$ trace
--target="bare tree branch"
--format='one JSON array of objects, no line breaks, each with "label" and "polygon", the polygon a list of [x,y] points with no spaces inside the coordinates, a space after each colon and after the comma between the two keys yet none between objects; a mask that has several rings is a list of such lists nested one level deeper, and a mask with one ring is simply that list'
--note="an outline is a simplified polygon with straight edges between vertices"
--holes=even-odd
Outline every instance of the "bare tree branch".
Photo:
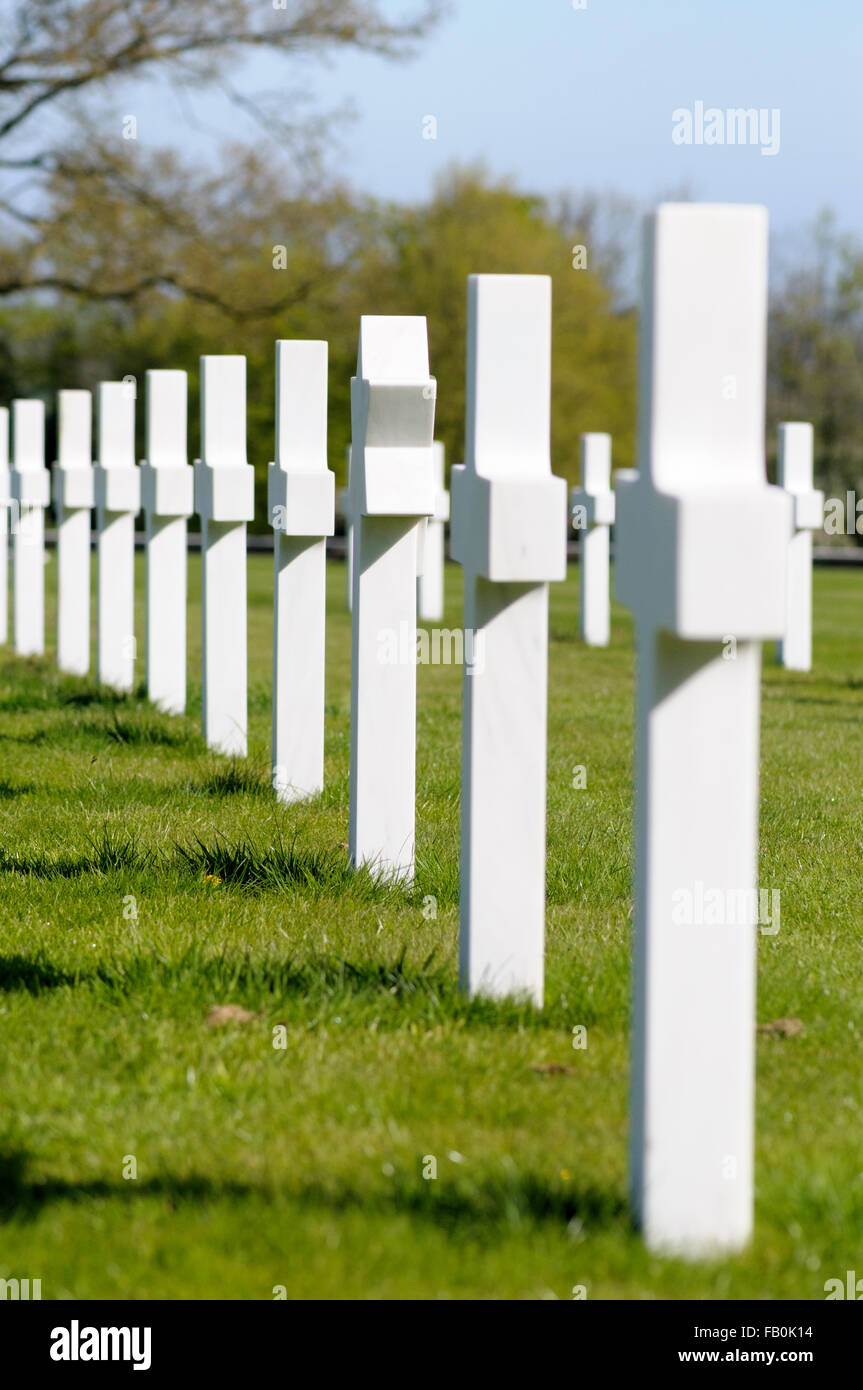
[{"label": "bare tree branch", "polygon": [[[147,293],[182,293],[238,318],[278,312],[302,290],[275,299],[235,301],[217,288],[220,254],[211,243],[214,225],[225,231],[219,203],[224,178],[205,186],[175,167],[115,148],[82,123],[76,144],[67,137],[73,107],[118,80],[168,74],[179,90],[217,88],[270,135],[290,138],[298,167],[308,183],[316,166],[305,154],[314,155],[313,135],[320,139],[320,121],[299,110],[300,97],[294,93],[286,117],[284,93],[271,111],[264,97],[239,89],[229,74],[245,53],[264,50],[289,58],[313,56],[323,61],[340,50],[361,50],[392,58],[409,54],[441,14],[448,0],[414,0],[411,16],[395,21],[386,16],[384,0],[101,0],[10,0],[12,13],[0,22],[0,174],[30,173],[33,177],[0,190],[0,217],[28,234],[16,245],[0,246],[0,297],[32,290],[127,303]],[[64,139],[53,143],[44,136],[44,112],[55,110],[64,117]],[[279,205],[279,193],[270,189],[270,206]],[[195,183],[199,206],[186,194]]]}]

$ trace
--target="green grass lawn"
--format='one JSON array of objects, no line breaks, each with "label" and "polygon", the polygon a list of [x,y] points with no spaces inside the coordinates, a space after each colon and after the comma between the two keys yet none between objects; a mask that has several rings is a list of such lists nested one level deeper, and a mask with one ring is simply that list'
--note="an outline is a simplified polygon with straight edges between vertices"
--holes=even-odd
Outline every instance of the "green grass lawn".
[{"label": "green grass lawn", "polygon": [[[630,618],[616,609],[611,648],[590,651],[576,641],[577,575],[552,590],[548,806],[547,1009],[461,1000],[456,983],[461,671],[451,667],[420,667],[418,725],[418,871],[415,889],[383,888],[348,872],[349,627],[342,566],[330,567],[325,793],[320,804],[280,809],[270,791],[271,559],[250,558],[250,759],[236,765],[208,754],[200,738],[199,560],[191,560],[189,719],[172,719],[88,682],[58,677],[51,662],[0,658],[0,782],[2,921],[0,952],[0,1277],[41,1278],[43,1298],[272,1298],[280,1285],[290,1298],[564,1298],[582,1284],[589,1298],[824,1298],[824,1281],[863,1267],[863,573],[817,571],[815,673],[785,674],[766,653],[763,710],[761,885],[781,889],[781,931],[759,939],[759,1020],[800,1017],[802,1036],[758,1038],[756,1234],[748,1254],[696,1267],[646,1254],[626,1209],[633,656]],[[251,1021],[208,1027],[209,1008],[230,1003],[255,1014]],[[460,621],[460,572],[448,568],[448,625]],[[574,1026],[587,1026],[587,1049],[572,1049]],[[574,766],[587,766],[587,789],[573,789]]]}]

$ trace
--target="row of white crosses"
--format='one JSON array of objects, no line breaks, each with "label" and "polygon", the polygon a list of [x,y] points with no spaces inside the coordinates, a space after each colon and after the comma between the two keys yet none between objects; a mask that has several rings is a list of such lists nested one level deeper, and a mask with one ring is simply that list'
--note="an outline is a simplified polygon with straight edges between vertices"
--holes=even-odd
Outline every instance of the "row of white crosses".
[{"label": "row of white crosses", "polygon": [[[650,1248],[696,1257],[742,1247],[752,1225],[758,785],[761,642],[785,635],[788,550],[794,511],[787,491],[767,484],[764,451],[767,263],[767,215],[759,208],[664,206],[651,223],[647,247],[640,389],[640,473],[618,474],[618,595],[635,612],[638,640],[635,862],[634,1014],[631,1169],[633,1202]],[[476,277],[469,282],[467,463],[453,473],[453,553],[465,568],[465,627],[486,639],[483,673],[464,673],[460,906],[460,977],[469,992],[524,994],[541,1003],[543,980],[548,583],[565,573],[564,499],[549,464],[550,286],[542,277]],[[415,670],[376,666],[371,653],[382,625],[416,624],[412,593],[419,517],[429,515],[433,393],[422,326],[415,320],[364,321],[355,391],[351,518],[354,522],[351,848],[355,861],[409,876],[413,868]],[[679,894],[700,884],[749,914],[707,925],[679,920],[673,909]],[[608,447],[585,442],[599,462],[585,470],[585,493],[594,498],[607,490]]]},{"label": "row of white crosses", "polygon": [[[550,473],[551,288],[547,277],[475,276],[469,281],[466,464],[453,470],[453,555],[465,568],[465,626],[483,663],[464,667],[460,892],[460,970],[462,985],[469,993],[522,994],[542,1004],[544,972],[546,741],[549,582],[566,577],[566,485]],[[413,659],[391,665],[379,661],[381,632],[405,632],[404,650],[414,654],[417,618],[417,553],[425,522],[435,511],[434,432],[435,384],[429,373],[426,323],[416,318],[367,318],[362,321],[357,376],[352,383],[353,434],[349,514],[353,525],[350,849],[354,864],[410,880],[415,866],[416,664]]]},{"label": "row of white crosses", "polygon": [[154,371],[147,373],[147,459],[136,468],[134,448],[134,383],[100,383],[98,395],[98,462],[91,467],[91,393],[67,389],[58,395],[58,458],[53,470],[53,498],[58,520],[57,557],[57,660],[61,669],[80,676],[88,672],[90,653],[90,511],[97,508],[98,595],[97,599],[98,671],[100,680],[122,691],[132,688],[136,647],[134,632],[134,520],[142,505],[146,516],[146,648],[148,696],[155,703],[172,714],[184,711],[186,692],[186,520],[192,509],[192,471],[186,460],[187,391],[185,371]]},{"label": "row of white crosses", "polygon": [[[134,386],[128,382],[109,382],[98,386],[98,461],[92,462],[92,400],[89,391],[67,390],[58,394],[58,456],[53,468],[53,500],[57,516],[57,658],[60,669],[80,676],[88,673],[90,662],[90,514],[97,509],[97,639],[99,680],[119,690],[131,689],[136,652],[134,633],[134,519],[141,507],[141,481],[148,488],[149,465],[136,466],[134,448]],[[15,401],[12,408],[13,462],[10,497],[19,505],[14,540],[15,646],[20,653],[41,653],[44,649],[44,510],[49,498],[49,476],[44,464],[44,407],[42,401]],[[185,705],[185,525],[170,550],[155,537],[163,521],[169,531],[168,519],[154,516],[151,509],[160,499],[152,489],[144,496],[148,514],[148,680],[150,698],[175,713]],[[185,373],[148,372],[148,443],[155,464],[160,451],[160,434],[181,429],[185,445]],[[170,680],[166,676],[165,653],[171,658]],[[182,569],[175,560],[182,544]],[[181,377],[182,397],[176,387]]]},{"label": "row of white crosses", "polygon": [[[786,637],[787,556],[818,512],[811,488],[811,439],[787,427],[780,456],[784,489],[767,485],[763,443],[766,327],[766,216],[760,208],[670,206],[652,219],[647,247],[640,383],[640,472],[617,473],[618,596],[635,614],[638,638],[633,1079],[631,1165],[633,1200],[650,1247],[693,1257],[741,1247],[752,1224],[756,919],[711,925],[680,922],[672,909],[679,894],[701,883],[732,902],[756,900],[761,641]],[[466,992],[543,1000],[549,583],[566,577],[566,484],[550,472],[551,284],[545,276],[473,276],[468,289],[466,462],[453,470],[452,551],[464,571],[464,625],[483,661],[464,666],[460,872],[460,979]],[[428,521],[445,511],[433,440],[436,395],[424,318],[367,317],[361,321],[357,374],[352,383],[352,445],[348,513],[352,527],[352,649],[349,842],[353,865],[408,882],[414,876],[418,577]],[[55,486],[69,599],[61,605],[65,659],[85,667],[85,517],[94,502],[99,516],[99,675],[124,689],[131,683],[133,521],[141,479],[148,522],[148,628],[154,643],[151,690],[166,707],[183,707],[185,520],[192,506],[185,447],[185,374],[149,373],[146,467],[134,462],[134,400],[123,382],[100,387],[98,461],[88,492],[89,402],[85,393],[63,393]],[[333,530],[334,486],[326,464],[327,348],[323,342],[278,343],[276,456],[269,473],[270,522],[275,530],[273,760],[277,795],[287,802],[322,789],[325,539]],[[204,357],[201,376],[202,456],[194,468],[194,501],[203,529],[204,728],[210,746],[232,754],[246,753],[246,525],[253,515],[253,472],[246,459],[245,358]],[[608,436],[584,439],[582,506],[588,527],[585,578],[606,584],[605,605],[585,600],[582,621],[588,640],[607,640],[608,527],[615,518]],[[42,409],[33,401],[14,404],[11,495],[40,516],[47,498]],[[43,578],[41,535],[37,567],[16,545],[16,636],[20,650],[38,650]],[[381,662],[381,633],[398,633],[410,660]],[[170,635],[158,658],[154,641],[163,630]]]},{"label": "row of white crosses", "polygon": [[[610,533],[615,520],[615,497],[611,481],[611,435],[585,432],[580,439],[580,486],[570,492],[571,524],[579,536],[579,636],[589,646],[607,646],[610,639]],[[802,423],[781,423],[778,428],[778,483],[794,497],[795,519],[788,555],[789,588],[785,635],[777,644],[777,659],[786,669],[811,670],[811,603],[812,533],[823,525],[823,494],[813,489],[813,426]],[[426,527],[423,566],[419,580],[418,617],[431,622],[442,618],[444,602],[444,524],[449,518],[449,496],[444,488],[444,445],[435,443],[436,505]],[[349,487],[341,492],[338,506],[346,524],[347,607],[352,607],[352,550],[353,528],[349,519]]]},{"label": "row of white crosses", "polygon": [[[196,510],[202,525],[203,661],[203,726],[208,745],[226,754],[245,755],[247,743],[246,601],[246,526],[254,511],[254,471],[247,461],[245,357],[205,357],[201,361],[201,458],[192,469],[187,458],[187,377],[184,371],[152,370],[146,377],[146,460],[135,463],[135,383],[101,383],[98,392],[98,452],[92,464],[92,396],[85,390],[58,393],[58,458],[53,470],[53,497],[58,519],[57,658],[61,670],[86,675],[90,660],[90,513],[97,509],[97,635],[99,680],[121,691],[132,688],[136,647],[134,633],[134,519],[143,506],[146,518],[146,653],[148,698],[170,713],[183,713],[186,702],[187,519]],[[275,528],[274,781],[281,799],[320,792],[323,782],[324,537],[333,531],[333,476],[326,468],[327,344],[277,343],[277,458],[270,471],[270,497]],[[37,400],[12,403],[13,466],[9,471],[9,413],[0,411],[0,492],[20,513],[14,532],[15,646],[22,655],[44,651],[44,509],[49,499],[49,476],[44,464],[44,404]],[[7,545],[7,507],[3,505],[2,547]]]},{"label": "row of white crosses", "polygon": [[[192,511],[192,471],[186,460],[186,372],[152,371],[147,373],[147,460],[138,468],[135,459],[135,390],[132,381],[100,383],[97,400],[97,459],[92,461],[92,399],[89,390],[65,390],[58,393],[58,455],[50,476],[45,466],[43,402],[35,400],[14,401],[12,407],[12,468],[0,467],[4,500],[16,504],[14,535],[14,633],[16,650],[23,654],[44,652],[44,510],[52,494],[57,517],[57,663],[63,671],[84,676],[90,667],[90,517],[94,507],[97,514],[97,647],[99,680],[121,691],[132,689],[136,646],[134,634],[134,520],[143,505],[147,520],[147,680],[149,697],[163,709],[179,714],[185,707],[186,655],[186,519]],[[0,463],[8,461],[8,411],[0,411]],[[8,534],[4,505],[3,548]]]},{"label": "row of white crosses", "polygon": [[[147,685],[150,698],[166,711],[178,713],[185,709],[185,623],[175,617],[185,606],[186,520],[193,510],[193,471],[186,461],[186,373],[178,371],[148,372],[147,416],[148,456],[140,468],[141,507],[146,517],[148,572],[146,621]],[[58,663],[62,669],[80,675],[89,670],[89,569],[81,558],[89,549],[90,512],[94,504],[94,473],[90,466],[91,405],[89,391],[60,391],[58,398],[58,460],[53,469],[53,499],[58,517]],[[135,398],[129,383],[103,383],[99,390],[105,419],[96,474],[105,501],[127,501],[131,506],[101,505],[100,550],[108,574],[122,556],[123,586],[100,592],[100,677],[124,690],[131,687],[135,642],[129,628],[129,523],[137,511],[138,471],[107,475],[106,469],[135,467],[131,437],[135,419],[125,403]],[[787,627],[777,646],[777,658],[786,668],[807,671],[811,666],[811,534],[823,524],[823,494],[813,490],[813,438],[810,424],[784,423],[779,426],[778,481],[794,498],[794,530],[789,543]],[[607,646],[610,634],[610,529],[614,522],[610,435],[592,433],[581,436],[581,486],[571,492],[571,523],[580,536],[580,635],[588,645]],[[32,472],[15,495],[29,549],[16,550],[23,607],[18,615],[18,651],[42,652],[44,615],[37,561],[46,487],[40,430],[40,402],[19,402],[20,460],[12,476]],[[418,617],[430,622],[442,618],[444,599],[444,525],[449,517],[449,497],[444,487],[444,446],[434,443],[435,504],[419,544]],[[0,414],[0,558],[8,545],[9,459],[8,410]],[[212,744],[229,752],[244,748],[242,697],[235,694],[226,722],[212,729]],[[236,532],[250,519],[248,465],[241,462],[242,516],[231,529]],[[0,566],[0,640],[5,640],[7,574]],[[352,524],[346,520],[348,608],[352,602]],[[294,793],[278,786],[285,763],[274,745],[274,776],[280,796],[289,801]],[[318,773],[297,779],[298,795],[319,783]],[[350,488],[339,494],[340,512],[348,519]],[[233,415],[245,410],[236,391]],[[204,488],[201,505],[207,510],[209,493]],[[290,391],[290,372],[279,387]]]}]

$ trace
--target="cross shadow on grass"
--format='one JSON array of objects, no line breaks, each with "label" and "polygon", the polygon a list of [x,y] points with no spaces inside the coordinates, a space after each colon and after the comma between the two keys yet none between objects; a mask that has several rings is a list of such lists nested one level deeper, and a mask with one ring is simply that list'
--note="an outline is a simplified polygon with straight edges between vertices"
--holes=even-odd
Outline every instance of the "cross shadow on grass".
[{"label": "cross shadow on grass", "polygon": [[141,1181],[42,1179],[30,1178],[31,1156],[21,1148],[0,1149],[0,1216],[31,1222],[53,1204],[117,1199],[137,1204],[156,1198],[174,1210],[186,1204],[205,1205],[224,1200],[250,1199],[279,1205],[290,1204],[336,1215],[359,1210],[378,1218],[402,1215],[463,1235],[467,1229],[487,1239],[520,1224],[548,1225],[594,1230],[619,1226],[633,1228],[623,1195],[612,1186],[556,1181],[531,1171],[484,1173],[472,1181],[461,1177],[448,1184],[429,1183],[418,1176],[397,1176],[384,1187],[360,1188],[342,1180],[288,1180],[282,1185],[250,1183],[234,1178],[217,1179],[195,1174],[182,1176],[165,1173]]},{"label": "cross shadow on grass", "polygon": [[269,776],[259,768],[243,759],[231,759],[213,764],[199,781],[191,782],[188,786],[192,792],[223,798],[239,795],[265,796],[273,799],[273,790]]},{"label": "cross shadow on grass", "polygon": [[90,707],[71,721],[63,724],[54,721],[51,725],[20,733],[7,732],[2,735],[5,741],[33,747],[54,744],[68,748],[72,740],[134,748],[167,748],[197,751],[201,740],[198,732],[189,722],[148,710],[108,708],[97,712]]},{"label": "cross shadow on grass", "polygon": [[[73,971],[52,963],[42,952],[31,958],[20,955],[0,956],[0,993],[19,991],[36,995],[52,989],[69,988],[86,991],[94,1005],[117,1006],[133,999],[149,1012],[178,1012],[202,1024],[211,1005],[226,1002],[240,1005],[261,1020],[252,1026],[269,1030],[276,1021],[308,1026],[325,1026],[334,1014],[361,1027],[372,1020],[384,1031],[397,1031],[421,1020],[426,1026],[455,1022],[510,1031],[568,1032],[573,998],[550,999],[541,1011],[525,998],[468,998],[460,993],[455,970],[438,964],[434,950],[409,960],[407,944],[387,961],[378,957],[350,959],[332,954],[319,954],[303,960],[227,952],[213,955],[196,943],[172,961],[152,953],[95,964]],[[590,1018],[588,1001],[584,1001],[583,1016]]]},{"label": "cross shadow on grass", "polygon": [[384,876],[372,865],[353,868],[346,847],[308,846],[276,837],[274,842],[262,845],[247,837],[232,842],[219,836],[208,842],[197,837],[192,843],[175,847],[181,863],[198,877],[213,876],[231,888],[273,892],[287,896],[300,891],[323,897],[334,897],[351,902],[372,903],[392,907],[425,908],[430,897],[435,898],[435,908],[458,903],[458,864],[456,851],[428,844],[418,850],[416,876],[412,884]]},{"label": "cross shadow on grass", "polygon": [[78,983],[78,976],[55,966],[43,956],[31,958],[17,954],[8,956],[0,956],[0,992],[24,991],[36,996],[50,990],[73,986]]},{"label": "cross shadow on grass", "polygon": [[142,1181],[111,1181],[99,1179],[78,1182],[55,1178],[31,1179],[28,1175],[31,1164],[30,1156],[21,1149],[0,1150],[0,1216],[20,1220],[34,1220],[46,1207],[59,1202],[80,1203],[87,1200],[101,1201],[114,1197],[138,1201],[152,1197],[164,1199],[172,1209],[184,1202],[206,1203],[222,1198],[234,1200],[252,1195],[261,1190],[249,1184],[233,1180],[219,1181],[196,1175],[182,1177],[166,1174]]},{"label": "cross shadow on grass", "polygon": [[360,1205],[379,1211],[390,1210],[431,1222],[443,1228],[463,1232],[466,1226],[483,1227],[492,1232],[524,1222],[569,1226],[574,1220],[592,1228],[604,1228],[621,1223],[632,1225],[624,1197],[613,1188],[563,1180],[555,1181],[534,1172],[516,1170],[513,1163],[511,1171],[499,1175],[487,1173],[472,1181],[460,1178],[457,1183],[443,1184],[407,1178],[394,1180],[388,1193],[375,1194],[373,1198],[346,1190],[331,1194],[312,1185],[302,1189],[302,1200],[336,1209],[346,1209]]},{"label": "cross shadow on grass", "polygon": [[[122,745],[142,746],[197,747],[201,742],[200,730],[191,720],[165,714],[147,703],[147,689],[143,684],[131,691],[119,691],[92,680],[80,680],[40,667],[19,667],[19,657],[8,684],[0,684],[0,714],[54,713],[68,716],[63,730],[43,729],[31,733],[3,735],[13,741],[32,744],[61,739],[67,742],[70,736],[98,738]],[[0,681],[7,673],[6,668],[0,665]]]},{"label": "cross shadow on grass", "polygon": [[4,742],[19,744],[30,747],[45,746],[59,741],[61,735],[58,731],[43,728],[20,734],[6,732],[2,735]]},{"label": "cross shadow on grass", "polygon": [[288,895],[299,889],[316,895],[333,896],[354,901],[385,903],[397,906],[410,901],[410,892],[403,884],[383,878],[366,869],[353,870],[347,851],[343,848],[306,846],[276,838],[274,842],[262,845],[247,837],[232,841],[217,835],[209,842],[197,837],[188,844],[175,846],[179,862],[198,877],[215,877],[229,887],[271,891]]},{"label": "cross shadow on grass", "polygon": [[155,955],[142,955],[94,967],[82,981],[89,980],[100,992],[110,995],[168,996],[183,999],[186,1006],[199,1011],[214,1001],[227,999],[265,1017],[300,1001],[316,1007],[328,1003],[335,1005],[364,997],[370,1002],[383,995],[392,1006],[401,998],[430,997],[441,1003],[455,991],[455,983],[433,965],[434,952],[412,966],[406,963],[406,946],[394,961],[352,961],[334,956],[318,957],[301,963],[272,957],[255,958],[249,954],[207,954],[195,944],[175,960],[166,960]]},{"label": "cross shadow on grass", "polygon": [[766,668],[774,677],[766,686],[767,699],[781,699],[793,704],[847,705],[858,709],[858,702],[851,698],[863,690],[863,676],[835,673],[821,669],[811,672],[794,672],[786,670],[778,665]]},{"label": "cross shadow on grass", "polygon": [[26,783],[22,784],[14,784],[3,778],[0,782],[0,800],[12,799],[36,791],[35,785]]},{"label": "cross shadow on grass", "polygon": [[0,664],[0,681],[8,677],[9,683],[0,686],[0,713],[20,713],[69,708],[102,707],[108,709],[131,704],[134,700],[146,698],[146,690],[143,686],[136,692],[119,691],[91,680],[83,680],[61,674],[41,662],[30,662],[18,656],[12,662]]},{"label": "cross shadow on grass", "polygon": [[134,693],[116,690],[111,687],[97,684],[76,684],[59,688],[57,695],[57,701],[61,706],[75,708],[87,708],[102,707],[109,709],[131,705],[135,698],[146,698],[146,688]]},{"label": "cross shadow on grass", "polygon": [[200,742],[200,734],[188,722],[150,710],[131,710],[121,713],[115,708],[107,723],[93,719],[87,720],[83,730],[89,734],[100,735],[121,746],[188,748]]},{"label": "cross shadow on grass", "polygon": [[85,850],[78,853],[65,853],[39,848],[12,852],[0,848],[0,874],[9,873],[49,880],[76,878],[86,875],[105,875],[120,871],[141,871],[149,868],[156,862],[153,852],[140,850],[131,838],[112,827],[104,827],[100,835],[91,837]]},{"label": "cross shadow on grass", "polygon": [[374,904],[397,909],[424,909],[431,894],[437,907],[458,901],[458,873],[456,856],[427,847],[419,858],[416,880],[411,884],[381,876],[372,867],[353,868],[346,847],[310,846],[277,838],[262,845],[248,836],[233,841],[218,835],[208,842],[198,837],[164,852],[142,848],[126,832],[107,824],[100,833],[91,837],[83,851],[67,852],[37,847],[12,851],[0,849],[0,874],[9,873],[50,880],[116,873],[156,872],[192,880],[214,880],[225,889],[257,893],[271,892],[286,901],[298,893],[356,904]]},{"label": "cross shadow on grass", "polygon": [[[831,707],[830,720],[835,723],[854,723],[859,725],[860,719],[860,711],[859,706],[839,697],[833,696],[797,695],[787,694],[782,698],[791,706]],[[793,727],[791,722],[796,716],[792,715],[784,721],[788,727]],[[803,717],[802,709],[799,717]]]}]

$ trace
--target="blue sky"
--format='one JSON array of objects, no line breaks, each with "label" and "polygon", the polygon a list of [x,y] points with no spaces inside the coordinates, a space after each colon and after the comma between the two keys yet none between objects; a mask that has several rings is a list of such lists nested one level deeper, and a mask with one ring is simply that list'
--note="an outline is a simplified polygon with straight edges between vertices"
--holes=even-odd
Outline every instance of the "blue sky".
[{"label": "blue sky", "polygon": [[[451,0],[451,15],[413,61],[400,65],[353,53],[325,65],[310,63],[291,69],[263,57],[245,65],[244,90],[280,88],[288,77],[302,82],[321,109],[353,102],[357,119],[342,130],[338,167],[358,188],[391,198],[416,199],[429,193],[436,173],[452,161],[484,160],[496,174],[510,175],[524,188],[542,192],[612,190],[648,203],[684,186],[701,200],[764,202],[778,232],[801,229],[827,204],[836,210],[842,228],[863,231],[861,79],[863,75],[863,0],[586,0],[586,9],[574,9],[573,0]],[[170,141],[203,156],[219,137],[238,134],[238,113],[219,96],[154,97],[153,87],[134,93],[141,140]],[[741,107],[780,111],[780,153],[764,156],[757,146],[674,145],[671,113],[701,101],[706,108]],[[437,140],[422,140],[423,117],[437,119]],[[408,13],[413,5],[392,0],[390,11]]]}]

